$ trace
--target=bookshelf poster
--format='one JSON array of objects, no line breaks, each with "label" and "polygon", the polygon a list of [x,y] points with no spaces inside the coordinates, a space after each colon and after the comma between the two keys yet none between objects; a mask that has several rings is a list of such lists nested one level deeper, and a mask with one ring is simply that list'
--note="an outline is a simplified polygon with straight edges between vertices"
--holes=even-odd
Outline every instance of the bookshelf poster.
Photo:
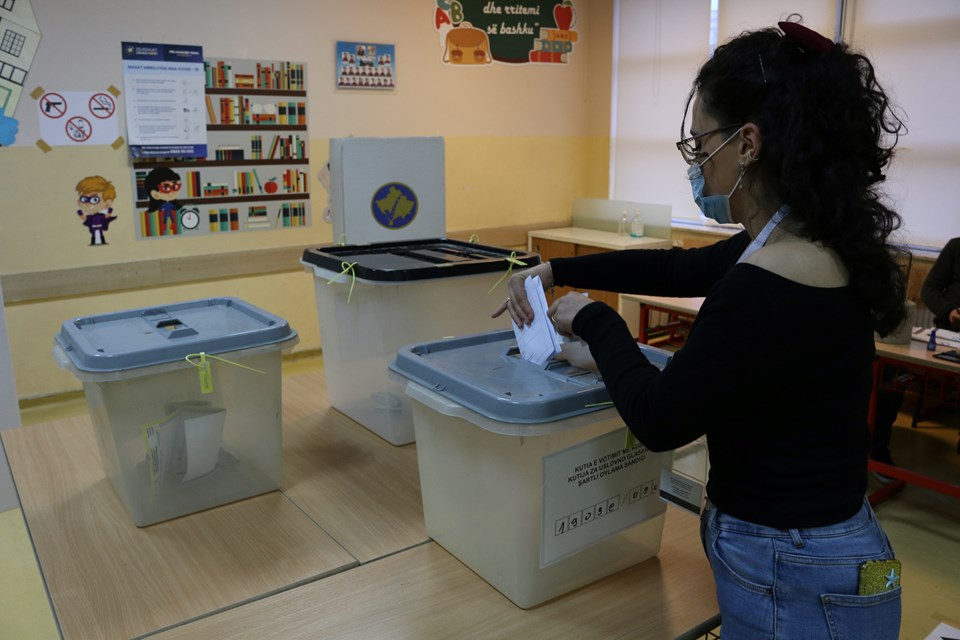
[{"label": "bookshelf poster", "polygon": [[455,66],[484,66],[492,63],[515,64],[566,64],[577,45],[576,12],[573,0],[436,0],[433,15],[434,28],[439,33],[443,64]]},{"label": "bookshelf poster", "polygon": [[205,157],[207,140],[205,122],[204,65],[201,46],[123,42],[121,46],[125,92],[127,135],[131,158],[172,158]]},{"label": "bookshelf poster", "polygon": [[385,44],[337,41],[336,46],[336,84],[338,89],[383,90],[393,90],[396,85],[396,66],[395,45]]},{"label": "bookshelf poster", "polygon": [[286,61],[233,59],[207,59],[202,63],[201,74],[204,79],[204,126],[208,133],[206,156],[195,158],[134,158],[132,174],[137,220],[137,234],[140,239],[228,236],[244,232],[311,227],[309,149],[307,121],[306,67],[302,63]]}]

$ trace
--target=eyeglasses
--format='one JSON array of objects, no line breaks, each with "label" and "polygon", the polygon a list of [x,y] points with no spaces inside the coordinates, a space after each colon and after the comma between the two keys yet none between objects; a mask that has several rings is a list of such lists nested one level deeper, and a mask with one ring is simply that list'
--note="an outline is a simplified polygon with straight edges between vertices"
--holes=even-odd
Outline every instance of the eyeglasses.
[{"label": "eyeglasses", "polygon": [[157,191],[158,190],[163,193],[169,193],[179,191],[181,187],[181,182],[177,181],[165,181],[158,185]]},{"label": "eyeglasses", "polygon": [[698,158],[703,154],[698,140],[714,133],[728,130],[734,128],[739,128],[744,125],[739,124],[731,124],[723,126],[680,140],[676,145],[684,160],[689,165],[693,165],[698,163]]},{"label": "eyeglasses", "polygon": [[100,197],[95,195],[89,196],[81,195],[79,198],[79,202],[85,204],[99,204],[101,201]]}]

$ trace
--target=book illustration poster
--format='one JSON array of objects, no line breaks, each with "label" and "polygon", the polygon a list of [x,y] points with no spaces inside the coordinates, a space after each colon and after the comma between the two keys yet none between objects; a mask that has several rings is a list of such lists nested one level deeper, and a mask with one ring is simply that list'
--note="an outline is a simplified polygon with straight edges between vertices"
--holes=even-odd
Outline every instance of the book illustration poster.
[{"label": "book illustration poster", "polygon": [[576,24],[576,13],[573,0],[436,0],[433,15],[434,28],[439,33],[443,64],[462,66],[483,66],[494,62],[508,64],[566,64],[578,41],[578,32],[573,29]]},{"label": "book illustration poster", "polygon": [[204,91],[204,117],[208,140],[205,156],[196,158],[134,158],[132,170],[133,191],[135,195],[135,226],[138,239],[234,235],[238,232],[273,230],[311,226],[307,115],[306,66],[298,62],[233,59],[205,59],[203,63]]},{"label": "book illustration poster", "polygon": [[339,41],[336,43],[335,72],[337,89],[393,90],[396,85],[396,58],[395,45]]}]

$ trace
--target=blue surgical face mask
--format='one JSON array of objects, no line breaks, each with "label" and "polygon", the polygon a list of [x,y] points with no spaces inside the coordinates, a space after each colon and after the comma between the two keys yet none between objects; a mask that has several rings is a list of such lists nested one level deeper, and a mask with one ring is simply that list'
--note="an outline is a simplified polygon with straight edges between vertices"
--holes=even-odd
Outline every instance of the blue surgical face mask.
[{"label": "blue surgical face mask", "polygon": [[743,177],[743,172],[741,171],[735,184],[729,194],[723,195],[704,196],[705,180],[703,175],[702,168],[719,150],[740,133],[741,127],[729,137],[702,162],[688,166],[687,174],[690,181],[694,200],[705,217],[712,219],[721,224],[733,223],[728,199],[739,186]]}]

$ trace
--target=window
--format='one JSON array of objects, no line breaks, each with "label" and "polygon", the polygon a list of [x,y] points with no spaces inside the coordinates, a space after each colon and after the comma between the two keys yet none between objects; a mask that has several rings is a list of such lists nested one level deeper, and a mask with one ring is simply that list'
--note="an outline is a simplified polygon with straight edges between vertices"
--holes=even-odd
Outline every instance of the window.
[{"label": "window", "polygon": [[24,36],[9,29],[6,29],[0,43],[0,50],[18,58],[22,51],[26,39]]},{"label": "window", "polygon": [[[676,153],[674,142],[688,133],[680,134],[681,113],[696,70],[709,57],[712,27],[716,29],[717,45],[745,30],[773,25],[794,11],[802,14],[805,24],[827,36],[833,38],[841,0],[771,0],[761,6],[753,0],[618,0],[612,104],[610,199],[670,204],[674,218],[696,221],[702,219],[692,199],[682,160]],[[884,189],[904,221],[898,242],[939,248],[951,237],[960,236],[960,216],[943,208],[944,185],[954,185],[960,177],[960,127],[955,114],[960,95],[960,66],[943,63],[960,56],[960,34],[955,27],[960,17],[960,3],[937,0],[917,0],[911,2],[847,3],[844,12],[844,39],[853,49],[864,51],[875,65],[881,83],[906,115],[908,134],[900,140]],[[934,70],[930,73],[918,73],[918,69]]]}]

